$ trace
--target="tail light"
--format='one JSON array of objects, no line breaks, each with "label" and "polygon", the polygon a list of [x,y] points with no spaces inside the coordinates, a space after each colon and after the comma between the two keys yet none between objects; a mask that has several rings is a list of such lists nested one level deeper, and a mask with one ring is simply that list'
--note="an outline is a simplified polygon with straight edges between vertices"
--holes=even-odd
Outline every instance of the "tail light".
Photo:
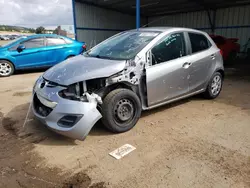
[{"label": "tail light", "polygon": [[224,51],[220,50],[220,53],[223,57],[223,52]]},{"label": "tail light", "polygon": [[83,44],[82,48],[83,48],[85,52],[87,48],[86,44]]}]

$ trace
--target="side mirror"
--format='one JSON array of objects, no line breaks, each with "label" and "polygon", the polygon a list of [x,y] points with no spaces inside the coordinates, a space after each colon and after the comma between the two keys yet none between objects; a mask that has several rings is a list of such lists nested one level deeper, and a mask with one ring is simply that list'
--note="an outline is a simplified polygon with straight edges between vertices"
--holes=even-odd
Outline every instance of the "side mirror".
[{"label": "side mirror", "polygon": [[19,45],[21,46],[18,46],[17,50],[19,53],[23,51],[23,49],[24,51],[26,47],[23,45]]}]

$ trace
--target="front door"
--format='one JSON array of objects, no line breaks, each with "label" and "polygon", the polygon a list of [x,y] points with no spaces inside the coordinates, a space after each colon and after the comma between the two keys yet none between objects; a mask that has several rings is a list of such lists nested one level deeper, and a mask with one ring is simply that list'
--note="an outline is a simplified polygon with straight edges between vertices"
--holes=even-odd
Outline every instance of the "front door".
[{"label": "front door", "polygon": [[15,63],[18,67],[23,68],[39,67],[48,65],[47,62],[46,55],[44,50],[45,46],[44,38],[43,37],[37,38],[30,39],[19,44],[22,45],[26,48],[22,51],[18,52],[17,49],[11,49],[11,51],[10,52],[13,57],[15,57]]},{"label": "front door", "polygon": [[184,33],[180,32],[176,33],[170,34],[165,37],[157,44],[152,48],[151,52],[152,56],[151,65],[146,68],[147,95],[147,99],[149,107],[168,100],[181,96],[189,92],[188,82],[189,68],[189,56],[187,56],[187,51]]}]

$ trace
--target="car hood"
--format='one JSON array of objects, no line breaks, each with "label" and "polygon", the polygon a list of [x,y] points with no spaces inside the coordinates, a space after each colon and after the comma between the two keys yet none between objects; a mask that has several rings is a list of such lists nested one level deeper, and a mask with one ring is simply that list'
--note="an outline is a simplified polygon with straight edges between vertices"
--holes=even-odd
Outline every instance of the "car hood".
[{"label": "car hood", "polygon": [[86,57],[82,55],[78,55],[78,56],[68,59],[63,62],[58,64],[48,70],[44,73],[43,77],[47,80],[57,83],[61,85],[68,85],[81,81],[83,81],[97,78],[108,77],[118,72],[122,71],[125,67],[126,61],[124,60],[113,60],[103,59],[91,57]]}]

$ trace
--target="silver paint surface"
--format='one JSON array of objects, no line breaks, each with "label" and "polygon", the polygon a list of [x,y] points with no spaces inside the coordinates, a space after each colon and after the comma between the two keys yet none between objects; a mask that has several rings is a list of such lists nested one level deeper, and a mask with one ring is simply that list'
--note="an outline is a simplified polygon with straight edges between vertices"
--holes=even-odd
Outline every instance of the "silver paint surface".
[{"label": "silver paint surface", "polygon": [[[80,55],[57,65],[46,71],[43,77],[48,80],[63,85],[68,85],[82,81],[98,78],[106,78],[106,86],[119,82],[127,83],[139,88],[138,96],[141,98],[143,110],[151,109],[159,106],[191,96],[205,91],[209,81],[214,73],[219,70],[224,70],[222,57],[220,51],[210,37],[204,32],[191,29],[181,28],[143,28],[142,31],[158,31],[162,32],[138,53],[134,60],[128,61],[119,61],[87,57]],[[65,88],[60,86],[39,88],[39,84],[43,80],[39,78],[33,91],[45,99],[58,104],[47,117],[42,117],[33,110],[35,116],[52,129],[59,133],[72,138],[83,140],[97,121],[102,117],[100,113],[96,108],[97,102],[87,102],[75,101],[61,98],[57,93]],[[149,56],[151,50],[161,39],[174,32],[195,32],[205,35],[212,45],[209,49],[169,61],[152,66]],[[57,125],[57,121],[66,114],[82,114],[84,115],[77,124],[70,128],[62,128]],[[141,89],[146,86],[147,97]],[[146,83],[142,83],[142,76],[146,77]],[[130,79],[130,73],[135,75]]]},{"label": "silver paint surface", "polygon": [[[37,119],[54,131],[58,133],[74,139],[84,140],[87,135],[94,125],[102,116],[96,107],[98,103],[94,102],[82,102],[70,100],[62,98],[57,93],[63,89],[59,86],[51,88],[52,87],[47,87],[39,88],[40,83],[41,85],[42,80],[38,80],[35,87],[33,92],[47,100],[52,101],[57,103],[56,107],[52,111],[47,117],[44,117],[35,112],[34,105],[33,103],[32,106],[33,113]],[[58,126],[57,122],[66,115],[72,115],[75,114],[80,114],[84,116],[72,127],[67,128]]]},{"label": "silver paint surface", "polygon": [[113,60],[103,59],[92,57],[86,57],[83,55],[79,55],[77,56],[69,59],[64,61],[65,62],[60,63],[46,71],[43,76],[45,79],[59,84],[62,85],[69,85],[77,82],[104,77],[102,78],[108,77],[124,69],[126,61],[120,60]]}]

